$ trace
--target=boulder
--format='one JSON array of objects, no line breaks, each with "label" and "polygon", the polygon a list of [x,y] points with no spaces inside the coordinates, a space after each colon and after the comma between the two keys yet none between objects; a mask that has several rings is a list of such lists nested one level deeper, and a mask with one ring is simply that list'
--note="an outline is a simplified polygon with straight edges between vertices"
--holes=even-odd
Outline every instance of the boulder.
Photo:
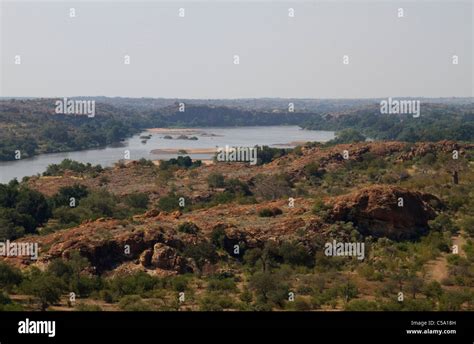
[{"label": "boulder", "polygon": [[436,213],[431,204],[433,200],[442,203],[439,199],[432,195],[415,192],[392,186],[386,186],[376,185],[359,190],[348,195],[337,197],[334,201],[332,210],[330,212],[330,217],[332,221],[352,221],[362,234],[377,237],[385,237],[396,240],[414,239],[424,234],[428,231],[428,221],[435,217]]},{"label": "boulder", "polygon": [[188,264],[187,260],[179,255],[177,251],[173,248],[168,246],[161,243],[158,243],[154,245],[150,263],[151,263],[151,266],[165,270],[172,270],[178,272],[178,273],[191,272],[190,270],[192,270]]}]

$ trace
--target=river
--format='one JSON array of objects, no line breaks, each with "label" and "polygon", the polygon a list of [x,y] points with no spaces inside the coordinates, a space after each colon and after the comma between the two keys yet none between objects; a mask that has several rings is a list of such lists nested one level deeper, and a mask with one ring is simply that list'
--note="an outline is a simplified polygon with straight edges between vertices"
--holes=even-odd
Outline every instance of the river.
[{"label": "river", "polygon": [[[230,146],[245,146],[266,145],[274,147],[293,147],[299,142],[315,141],[324,142],[334,138],[334,131],[322,131],[304,130],[296,126],[259,126],[257,127],[201,128],[184,129],[180,132],[176,131],[167,132],[158,130],[157,132],[152,130],[138,134],[126,140],[120,145],[110,146],[99,149],[92,149],[62,153],[43,154],[30,158],[16,161],[0,162],[0,183],[6,183],[14,178],[20,180],[24,177],[43,173],[48,165],[60,163],[64,159],[70,159],[85,163],[100,164],[104,167],[109,166],[124,158],[124,154],[126,150],[130,151],[130,159],[135,160],[142,158],[153,160],[176,158],[176,153],[163,153],[155,154],[150,152],[153,150],[180,149],[184,150],[201,149]],[[186,154],[195,159],[210,159],[214,154],[208,153],[206,154]],[[185,134],[189,137],[195,136],[199,140],[176,139],[181,134]],[[143,143],[142,135],[153,135]],[[170,135],[174,139],[165,139],[164,135]]]}]

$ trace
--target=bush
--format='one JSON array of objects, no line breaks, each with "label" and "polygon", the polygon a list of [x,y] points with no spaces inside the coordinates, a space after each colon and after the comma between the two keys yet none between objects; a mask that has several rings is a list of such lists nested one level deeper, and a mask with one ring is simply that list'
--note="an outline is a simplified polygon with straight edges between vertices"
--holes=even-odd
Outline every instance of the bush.
[{"label": "bush", "polygon": [[110,193],[104,190],[100,190],[89,194],[89,195],[81,200],[79,207],[76,208],[78,213],[82,213],[81,218],[82,220],[89,219],[95,219],[103,217],[113,217],[118,214],[117,201],[116,197]]},{"label": "bush", "polygon": [[225,185],[225,179],[223,175],[219,173],[212,173],[208,176],[207,180],[209,187],[214,188],[223,188]]},{"label": "bush", "polygon": [[226,192],[228,192],[242,197],[246,196],[250,196],[252,194],[247,184],[237,179],[233,178],[225,182],[225,186]]},{"label": "bush", "polygon": [[226,296],[213,294],[210,294],[203,297],[200,301],[200,311],[222,311],[226,309],[231,309],[235,307],[234,301],[230,297]]},{"label": "bush", "polygon": [[213,291],[226,291],[230,292],[238,290],[235,282],[234,279],[230,278],[218,279],[220,278],[214,278],[209,280],[208,285],[208,290]]},{"label": "bush", "polygon": [[12,267],[5,263],[1,262],[0,263],[0,289],[6,289],[8,290],[15,286],[19,285],[22,282],[23,278],[22,274],[20,270],[14,267]]},{"label": "bush", "polygon": [[316,199],[312,209],[313,214],[314,214],[320,217],[325,221],[327,220],[330,214],[331,207],[330,206],[325,204],[325,202],[321,199]]},{"label": "bush", "polygon": [[138,160],[137,164],[140,166],[147,167],[153,167],[155,166],[153,162],[154,161],[152,161],[144,158],[140,158],[142,159]]},{"label": "bush", "polygon": [[467,293],[460,291],[448,291],[441,296],[439,306],[439,311],[458,311],[462,309],[463,303],[467,302],[471,302],[473,298],[472,292],[467,292]]},{"label": "bush", "polygon": [[178,168],[185,168],[185,169],[198,167],[202,164],[201,160],[192,161],[192,159],[188,156],[178,156],[177,158],[173,158],[167,161],[161,161],[159,167],[160,170],[166,170],[174,168],[174,169]]},{"label": "bush", "polygon": [[378,305],[376,302],[372,301],[357,299],[353,299],[355,300],[352,300],[346,304],[345,309],[347,311],[374,311],[378,310]]},{"label": "bush", "polygon": [[185,276],[175,276],[177,277],[173,277],[171,281],[171,285],[173,289],[174,290],[178,292],[183,292],[187,290],[188,288],[189,282],[189,278]]},{"label": "bush", "polygon": [[256,197],[260,197],[267,200],[274,200],[284,198],[291,196],[292,192],[291,186],[292,186],[290,178],[287,174],[271,175],[264,175],[260,174],[255,177],[254,188],[254,193]]},{"label": "bush", "polygon": [[43,273],[37,269],[33,269],[27,277],[23,282],[20,287],[26,293],[37,297],[41,305],[41,310],[44,311],[51,305],[59,302],[61,296],[66,286],[62,280],[55,276],[51,274],[47,273]]},{"label": "bush", "polygon": [[149,200],[148,195],[144,193],[135,193],[129,195],[125,197],[125,202],[129,207],[138,209],[143,210],[147,209]]},{"label": "bush", "polygon": [[329,141],[328,144],[338,144],[345,143],[362,142],[366,140],[366,137],[356,130],[354,129],[345,129],[336,133],[336,138]]},{"label": "bush", "polygon": [[0,291],[0,305],[3,305],[11,303],[11,300],[8,295]]},{"label": "bush", "polygon": [[460,227],[465,231],[472,237],[474,237],[474,216],[466,215],[460,219]]},{"label": "bush", "polygon": [[253,300],[253,295],[251,291],[245,286],[242,292],[239,297],[241,301],[247,304],[250,304]]},{"label": "bush", "polygon": [[198,226],[196,225],[192,222],[184,222],[179,225],[177,229],[179,233],[180,232],[190,234],[197,234],[197,233],[199,230]]},{"label": "bush", "polygon": [[189,245],[184,249],[183,253],[185,256],[194,260],[199,268],[201,269],[208,260],[210,263],[214,263],[217,261],[217,257],[216,250],[215,246],[210,243],[206,242],[202,242],[194,245]]},{"label": "bush", "polygon": [[46,222],[51,217],[51,208],[45,197],[39,191],[32,190],[25,186],[20,186],[16,180],[14,180],[6,185],[0,184],[0,240],[13,240],[27,233],[34,233],[38,227]]},{"label": "bush", "polygon": [[283,302],[288,299],[288,294],[289,290],[287,285],[283,282],[281,278],[278,274],[274,274],[267,272],[258,272],[251,276],[249,284],[251,288],[255,290],[258,297],[260,297],[263,302],[270,302],[279,306],[283,306]]},{"label": "bush", "polygon": [[286,155],[292,150],[290,149],[275,148],[267,146],[262,146],[264,147],[257,147],[258,151],[258,155],[257,164],[261,165],[269,163],[275,159]]},{"label": "bush", "polygon": [[261,217],[273,217],[279,215],[283,213],[281,209],[274,207],[272,208],[264,208],[259,211],[258,215]]},{"label": "bush", "polygon": [[224,242],[226,235],[225,230],[222,226],[218,226],[214,228],[211,233],[211,243],[215,246],[219,248],[224,248]]},{"label": "bush", "polygon": [[296,311],[309,311],[313,308],[312,307],[311,303],[302,298],[296,298],[293,306]]},{"label": "bush", "polygon": [[82,185],[76,184],[72,186],[61,187],[57,193],[52,197],[51,201],[55,208],[62,206],[66,206],[69,207],[71,198],[75,199],[77,205],[79,200],[87,196],[89,192],[88,191],[87,187]]},{"label": "bush", "polygon": [[279,249],[279,253],[282,257],[284,262],[288,264],[312,267],[314,266],[314,258],[309,249],[303,245],[298,243],[287,242],[283,242]]},{"label": "bush", "polygon": [[437,216],[434,220],[429,221],[429,226],[432,230],[439,231],[446,231],[455,234],[459,229],[454,223],[449,215],[442,213]]},{"label": "bush", "polygon": [[135,295],[130,295],[123,297],[119,302],[119,306],[122,310],[127,311],[135,312],[144,311],[150,311],[152,310],[150,306],[142,300],[139,296]]},{"label": "bush", "polygon": [[151,276],[145,272],[141,271],[139,272],[125,276],[118,276],[110,280],[109,281],[109,287],[111,292],[116,295],[120,297],[126,295],[131,295],[133,294],[142,295],[149,291],[153,289],[158,285],[159,286],[161,282],[159,278]]},{"label": "bush", "polygon": [[112,303],[115,301],[114,296],[109,290],[105,289],[103,291],[102,289],[99,293],[100,298],[107,303]]},{"label": "bush", "polygon": [[178,197],[174,194],[172,193],[168,195],[160,198],[158,202],[158,207],[160,210],[168,212],[179,209]]},{"label": "bush", "polygon": [[433,281],[423,287],[422,291],[426,296],[427,298],[434,299],[439,299],[443,293],[443,290],[440,284],[436,281]]},{"label": "bush", "polygon": [[356,285],[351,281],[347,281],[349,282],[345,283],[341,286],[340,287],[340,294],[345,300],[347,302],[356,297],[357,297],[358,293],[358,289]]},{"label": "bush", "polygon": [[46,170],[43,174],[45,176],[52,176],[63,175],[64,171],[68,170],[79,173],[99,173],[103,171],[102,167],[99,165],[94,166],[89,163],[85,164],[75,161],[69,159],[65,159],[59,164],[52,164],[48,166]]},{"label": "bush", "polygon": [[325,170],[321,168],[319,164],[315,162],[312,162],[303,167],[303,171],[306,178],[315,181],[322,178],[324,175],[326,171]]}]

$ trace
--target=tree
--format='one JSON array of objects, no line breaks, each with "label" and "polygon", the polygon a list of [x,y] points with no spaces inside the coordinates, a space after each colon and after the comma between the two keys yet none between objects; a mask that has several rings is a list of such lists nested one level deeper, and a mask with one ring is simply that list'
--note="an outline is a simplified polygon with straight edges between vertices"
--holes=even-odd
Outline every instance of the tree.
[{"label": "tree", "polygon": [[443,290],[439,282],[435,281],[433,281],[423,287],[422,290],[426,297],[432,299],[438,299],[442,296],[443,292]]},{"label": "tree", "polygon": [[280,247],[279,252],[283,259],[285,263],[293,265],[307,266],[310,267],[314,266],[314,258],[309,249],[302,244],[298,243],[288,242],[283,242]]},{"label": "tree", "polygon": [[54,207],[65,206],[70,206],[70,202],[71,198],[74,198],[76,202],[85,197],[89,194],[87,187],[83,185],[76,184],[72,186],[61,187],[56,195],[53,196],[52,201]]},{"label": "tree", "polygon": [[408,277],[408,283],[407,285],[408,289],[412,294],[412,298],[415,299],[417,293],[421,292],[422,288],[423,288],[424,282],[421,278],[415,275]]},{"label": "tree", "polygon": [[346,284],[345,282],[341,287],[341,292],[344,297],[344,299],[345,303],[346,303],[357,296],[358,294],[358,289],[357,287],[352,281],[348,280]]},{"label": "tree", "polygon": [[85,210],[88,214],[89,218],[113,217],[117,210],[117,201],[115,196],[111,194],[104,190],[101,190],[96,192],[90,193],[86,198],[82,199],[80,204],[78,208],[80,210]]},{"label": "tree", "polygon": [[40,192],[33,190],[26,189],[22,189],[19,194],[17,199],[16,208],[19,213],[26,214],[30,215],[35,221],[35,228],[39,225],[44,223],[51,215],[51,210],[47,202],[45,197]]},{"label": "tree", "polygon": [[361,133],[354,129],[345,129],[336,133],[336,138],[328,142],[331,144],[352,143],[362,142],[366,140],[366,137],[361,134]]},{"label": "tree", "polygon": [[0,263],[0,289],[9,289],[14,286],[20,284],[23,278],[21,271],[19,269],[12,267],[5,263]]},{"label": "tree", "polygon": [[51,305],[56,303],[60,300],[63,290],[65,287],[64,283],[57,277],[51,274],[44,273],[37,269],[34,269],[29,275],[27,280],[23,282],[22,289],[27,293],[37,297],[39,300],[41,306],[41,310],[44,311]]},{"label": "tree", "polygon": [[267,272],[256,272],[250,279],[249,286],[255,290],[257,294],[265,303],[269,301],[282,306],[283,301],[288,298],[288,287],[282,280],[279,274],[274,274]]},{"label": "tree", "polygon": [[216,249],[215,246],[210,243],[206,242],[202,242],[200,243],[186,246],[183,253],[186,257],[193,258],[200,270],[208,260],[211,263],[215,263],[217,259]]}]

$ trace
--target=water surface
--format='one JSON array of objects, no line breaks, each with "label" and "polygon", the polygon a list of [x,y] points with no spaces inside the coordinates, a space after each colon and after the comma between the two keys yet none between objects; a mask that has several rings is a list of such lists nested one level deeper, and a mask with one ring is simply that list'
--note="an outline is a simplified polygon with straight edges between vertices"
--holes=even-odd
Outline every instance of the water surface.
[{"label": "water surface", "polygon": [[[295,147],[295,141],[317,141],[324,142],[334,138],[334,131],[322,131],[304,130],[297,126],[259,126],[257,127],[203,128],[191,128],[197,132],[186,134],[190,136],[196,136],[199,140],[176,140],[177,134],[171,132],[172,140],[163,138],[166,134],[151,133],[152,137],[144,144],[139,136],[151,134],[147,132],[140,133],[123,142],[123,145],[110,146],[99,149],[92,149],[63,153],[42,154],[34,157],[17,161],[0,162],[0,183],[6,183],[14,178],[20,180],[24,177],[43,173],[49,164],[56,164],[67,158],[84,163],[100,164],[104,167],[111,166],[118,161],[124,158],[124,150],[130,150],[130,159],[135,160],[142,158],[153,160],[168,159],[178,156],[175,154],[152,154],[151,151],[155,149],[180,149],[209,148],[231,146],[245,146],[266,145],[274,147]],[[186,154],[195,159],[210,159],[214,154]]]}]

